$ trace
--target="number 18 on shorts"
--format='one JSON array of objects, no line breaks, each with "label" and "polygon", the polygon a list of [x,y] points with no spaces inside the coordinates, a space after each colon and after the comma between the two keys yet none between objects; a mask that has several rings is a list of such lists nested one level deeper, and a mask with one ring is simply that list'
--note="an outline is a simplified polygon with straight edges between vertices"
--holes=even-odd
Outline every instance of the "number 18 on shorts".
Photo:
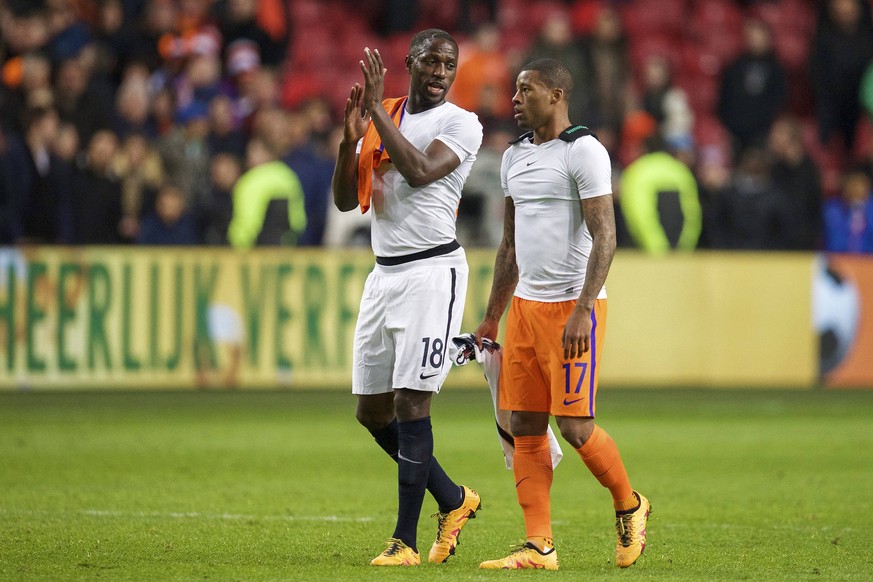
[{"label": "number 18 on shorts", "polygon": [[368,277],[366,282],[355,332],[353,375],[353,394],[379,394],[402,388],[438,392],[451,367],[447,352],[452,337],[459,335],[464,306],[468,274],[465,260],[461,256],[462,262],[455,266],[429,265],[409,267],[405,265],[388,267],[378,265]]}]

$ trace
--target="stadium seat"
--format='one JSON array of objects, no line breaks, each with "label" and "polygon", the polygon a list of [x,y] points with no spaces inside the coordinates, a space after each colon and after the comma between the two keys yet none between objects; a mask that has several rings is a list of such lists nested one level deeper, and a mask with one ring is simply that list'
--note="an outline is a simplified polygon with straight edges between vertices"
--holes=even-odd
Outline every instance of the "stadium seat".
[{"label": "stadium seat", "polygon": [[336,43],[334,34],[327,27],[313,26],[298,29],[295,33],[292,48],[292,65],[296,67],[307,67],[334,66],[339,56],[338,44]]},{"label": "stadium seat", "polygon": [[809,38],[814,33],[816,18],[814,10],[810,2],[806,0],[771,0],[766,2],[755,3],[749,10],[749,14],[759,18],[769,25],[774,34],[782,32],[799,33]]},{"label": "stadium seat", "polygon": [[694,133],[695,141],[701,148],[705,146],[714,146],[725,152],[731,152],[731,139],[729,133],[714,115],[704,115],[702,114],[695,119]]},{"label": "stadium seat", "polygon": [[567,13],[565,3],[552,0],[533,0],[529,2],[523,3],[504,2],[500,6],[500,24],[503,31],[511,35],[524,34],[528,35],[528,46],[534,42],[542,26],[548,17],[555,11]]},{"label": "stadium seat", "polygon": [[740,31],[734,32],[725,31],[723,34],[706,34],[697,36],[696,41],[700,51],[708,54],[718,60],[719,64],[719,69],[723,68],[725,64],[731,61],[739,55],[742,51],[743,40]]},{"label": "stadium seat", "polygon": [[291,16],[295,26],[295,33],[320,22],[322,17],[322,9],[323,3],[316,0],[296,0],[289,3],[291,10]]},{"label": "stadium seat", "polygon": [[329,94],[330,90],[322,87],[317,72],[294,70],[290,66],[282,82],[281,97],[281,103],[285,108],[293,109],[300,105],[308,99],[312,97],[324,94]]},{"label": "stadium seat", "polygon": [[775,50],[780,61],[788,72],[807,72],[810,43],[809,37],[805,33],[792,31],[786,29],[776,33],[774,36]]},{"label": "stadium seat", "polygon": [[629,55],[635,75],[640,76],[647,60],[651,56],[658,56],[666,58],[674,72],[678,71],[682,65],[683,42],[678,38],[668,35],[642,35],[629,39]]},{"label": "stadium seat", "polygon": [[678,40],[684,34],[687,21],[687,0],[638,0],[623,5],[619,12],[626,32],[630,39],[640,39],[650,35],[668,35]]},{"label": "stadium seat", "polygon": [[454,31],[459,17],[459,8],[457,0],[418,0],[418,22],[416,28],[420,30],[426,28],[434,27]]},{"label": "stadium seat", "polygon": [[743,12],[736,2],[729,0],[707,0],[692,2],[693,8],[691,14],[691,25],[696,31],[713,37],[722,36],[726,33],[736,33],[741,29],[744,18]]},{"label": "stadium seat", "polygon": [[691,38],[698,48],[718,58],[721,65],[735,57],[740,52],[742,44],[742,28],[744,17],[742,11],[732,2],[725,0],[709,0],[704,2],[695,2],[690,21]]},{"label": "stadium seat", "polygon": [[720,86],[720,81],[718,77],[700,73],[696,74],[685,75],[681,73],[675,77],[675,83],[686,92],[690,106],[695,113],[701,115],[705,115],[714,114],[716,109],[719,96]]},{"label": "stadium seat", "polygon": [[364,48],[368,46],[378,48],[383,51],[382,46],[377,36],[362,29],[354,28],[345,31],[338,40],[341,59],[354,62],[362,57]]},{"label": "stadium seat", "polygon": [[679,70],[688,75],[695,75],[699,74],[716,77],[720,75],[724,64],[720,56],[694,42],[691,41],[683,43]]},{"label": "stadium seat", "polygon": [[599,13],[603,8],[605,3],[604,0],[579,0],[572,6],[570,15],[573,31],[578,36],[590,34],[595,26]]},{"label": "stadium seat", "polygon": [[873,151],[873,127],[871,127],[871,121],[863,115],[858,124],[854,149],[853,154],[854,159],[859,160],[869,160]]}]

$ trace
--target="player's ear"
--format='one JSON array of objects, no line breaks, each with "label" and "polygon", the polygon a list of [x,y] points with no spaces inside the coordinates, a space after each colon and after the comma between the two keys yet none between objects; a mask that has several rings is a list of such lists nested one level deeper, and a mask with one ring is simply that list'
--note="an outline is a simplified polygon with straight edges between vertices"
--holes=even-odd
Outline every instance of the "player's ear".
[{"label": "player's ear", "polygon": [[551,92],[551,103],[554,104],[560,102],[564,97],[564,90],[560,88],[554,88]]},{"label": "player's ear", "polygon": [[406,55],[405,58],[405,65],[407,72],[411,72],[411,68],[413,63],[413,59],[410,55]]}]

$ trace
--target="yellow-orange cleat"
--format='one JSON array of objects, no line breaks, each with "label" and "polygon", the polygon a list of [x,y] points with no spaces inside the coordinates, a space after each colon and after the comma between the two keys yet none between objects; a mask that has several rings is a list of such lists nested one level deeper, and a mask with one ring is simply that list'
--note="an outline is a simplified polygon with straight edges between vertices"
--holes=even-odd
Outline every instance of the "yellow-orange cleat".
[{"label": "yellow-orange cleat", "polygon": [[371,561],[371,565],[380,566],[414,566],[420,564],[420,557],[418,553],[399,539],[394,538],[390,538],[387,543],[388,548]]},{"label": "yellow-orange cleat", "polygon": [[463,501],[459,507],[447,513],[437,513],[432,516],[437,518],[438,524],[438,529],[435,541],[430,550],[428,558],[431,563],[444,563],[450,556],[455,554],[455,549],[459,542],[459,536],[462,529],[470,519],[475,518],[475,514],[481,507],[481,499],[477,492],[465,486],[462,486],[464,494]]},{"label": "yellow-orange cleat", "polygon": [[646,545],[646,529],[648,517],[652,510],[648,499],[635,491],[640,501],[640,506],[636,511],[616,517],[616,531],[617,535],[616,552],[616,566],[624,568],[632,565],[642,554]]},{"label": "yellow-orange cleat", "polygon": [[544,552],[540,550],[534,544],[527,542],[513,551],[507,557],[500,559],[487,561],[480,563],[480,568],[485,569],[535,569],[558,570],[558,562],[556,550],[550,540],[547,541],[548,550]]}]

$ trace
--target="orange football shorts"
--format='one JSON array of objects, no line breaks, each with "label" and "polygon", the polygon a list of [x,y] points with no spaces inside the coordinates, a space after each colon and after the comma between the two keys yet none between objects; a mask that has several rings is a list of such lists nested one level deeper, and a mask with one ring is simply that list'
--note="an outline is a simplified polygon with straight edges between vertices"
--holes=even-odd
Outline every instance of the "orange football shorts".
[{"label": "orange football shorts", "polygon": [[548,413],[555,416],[594,417],[596,396],[602,350],[604,344],[607,303],[605,299],[596,299],[592,315],[592,330],[589,351],[574,359],[565,359],[563,353],[562,336],[565,325],[576,304],[575,300],[552,303],[535,301],[512,297],[507,321],[500,379],[500,409]]}]

